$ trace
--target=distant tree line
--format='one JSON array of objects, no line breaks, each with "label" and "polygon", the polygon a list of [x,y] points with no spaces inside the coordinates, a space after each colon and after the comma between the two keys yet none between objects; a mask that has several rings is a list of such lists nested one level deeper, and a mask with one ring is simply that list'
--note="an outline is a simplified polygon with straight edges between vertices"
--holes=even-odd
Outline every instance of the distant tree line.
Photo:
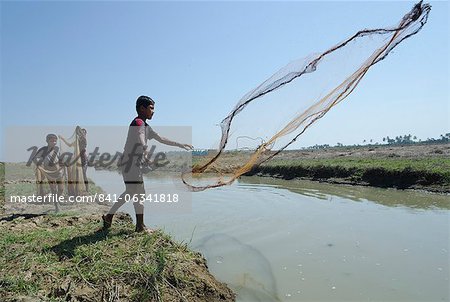
[{"label": "distant tree line", "polygon": [[390,145],[395,145],[414,144],[418,144],[416,143],[425,144],[447,143],[450,142],[450,133],[445,133],[447,134],[441,134],[439,138],[427,138],[427,140],[423,141],[415,136],[413,136],[410,134],[401,136],[397,136],[394,138],[390,138],[389,136],[385,137],[382,138],[383,142],[384,142]]},{"label": "distant tree line", "polygon": [[[396,145],[419,144],[429,144],[450,143],[450,133],[445,134],[441,134],[439,138],[428,138],[425,140],[418,139],[414,134],[414,136],[410,134],[397,136],[394,138],[387,136],[382,138],[383,144],[392,145]],[[345,145],[339,142],[335,146],[331,146],[328,144],[316,145],[307,147],[302,149],[312,150],[325,149],[332,147],[355,147],[362,146],[358,144],[350,145]],[[378,142],[373,144],[373,139],[364,139],[362,144],[367,145],[380,145]]]},{"label": "distant tree line", "polygon": [[318,149],[324,149],[332,147],[328,144],[325,144],[321,145],[315,144],[317,145],[306,147],[305,149],[313,150]]}]

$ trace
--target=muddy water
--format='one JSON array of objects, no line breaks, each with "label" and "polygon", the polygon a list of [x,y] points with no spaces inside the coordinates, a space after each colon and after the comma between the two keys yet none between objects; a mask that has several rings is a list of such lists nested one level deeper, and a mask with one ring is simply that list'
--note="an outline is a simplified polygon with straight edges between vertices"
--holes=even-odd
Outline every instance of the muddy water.
[{"label": "muddy water", "polygon": [[[192,208],[189,213],[167,214],[146,212],[147,225],[163,229],[180,241],[189,242],[191,247],[203,253],[207,259],[210,270],[217,278],[226,283],[238,294],[239,301],[449,301],[449,230],[450,197],[428,193],[333,185],[304,181],[286,181],[254,177],[243,177],[240,181],[230,186],[192,194]],[[91,171],[90,177],[109,193],[120,193],[123,189],[122,177],[116,173]],[[146,190],[151,193],[152,184],[163,183],[165,179],[147,179]],[[124,209],[133,215],[132,206],[126,205]]]}]

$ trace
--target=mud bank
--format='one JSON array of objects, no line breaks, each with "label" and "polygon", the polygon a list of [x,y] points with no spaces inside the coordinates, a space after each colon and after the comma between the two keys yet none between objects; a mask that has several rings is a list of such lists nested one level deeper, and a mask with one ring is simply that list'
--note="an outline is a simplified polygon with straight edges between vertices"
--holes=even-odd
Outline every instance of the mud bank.
[{"label": "mud bank", "polygon": [[335,166],[317,163],[317,165],[301,165],[303,164],[258,166],[245,175],[250,176],[254,175],[265,177],[273,177],[288,180],[298,178],[332,183],[354,185],[370,186],[386,188],[409,189],[416,189],[442,193],[450,193],[450,184],[446,175],[441,173],[421,170],[416,170],[406,167],[400,170],[392,170],[381,167],[368,168]]},{"label": "mud bank", "polygon": [[235,294],[224,284],[219,282],[209,273],[205,259],[199,253],[191,251],[186,244],[176,243],[167,235],[159,230],[151,235],[135,233],[131,218],[125,214],[118,215],[110,231],[99,231],[100,223],[100,216],[95,214],[79,216],[49,215],[28,214],[30,215],[13,215],[0,217],[0,301],[193,301],[197,302],[210,301],[235,301]]}]

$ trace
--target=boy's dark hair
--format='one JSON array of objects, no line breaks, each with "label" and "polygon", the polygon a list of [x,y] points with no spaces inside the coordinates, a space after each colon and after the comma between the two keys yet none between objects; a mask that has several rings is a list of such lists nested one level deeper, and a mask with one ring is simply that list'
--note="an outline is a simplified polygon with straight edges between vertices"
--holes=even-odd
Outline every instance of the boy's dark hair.
[{"label": "boy's dark hair", "polygon": [[47,142],[52,138],[58,139],[56,138],[58,137],[54,134],[48,134],[46,137],[46,142]]},{"label": "boy's dark hair", "polygon": [[147,96],[139,96],[136,102],[136,110],[138,113],[140,106],[144,106],[146,109],[149,105],[153,105],[155,104],[154,100]]}]

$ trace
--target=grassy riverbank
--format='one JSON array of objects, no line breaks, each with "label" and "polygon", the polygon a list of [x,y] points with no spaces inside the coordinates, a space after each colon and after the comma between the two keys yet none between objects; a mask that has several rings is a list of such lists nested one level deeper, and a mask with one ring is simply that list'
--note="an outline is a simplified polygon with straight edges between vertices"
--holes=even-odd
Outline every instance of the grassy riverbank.
[{"label": "grassy riverbank", "polygon": [[[235,300],[234,294],[226,285],[217,281],[208,271],[205,259],[198,253],[190,250],[186,243],[177,243],[161,231],[148,235],[134,232],[134,226],[130,217],[124,214],[117,214],[110,232],[100,231],[101,213],[105,212],[109,206],[95,203],[84,206],[78,205],[61,205],[62,214],[53,214],[53,205],[15,205],[5,201],[5,184],[7,188],[7,194],[33,194],[36,190],[32,172],[22,164],[8,164],[7,179],[4,178],[5,165],[0,163],[0,256],[0,301],[178,301],[188,301],[201,302],[218,301],[229,302]],[[91,183],[90,192],[102,192],[100,188]]]},{"label": "grassy riverbank", "polygon": [[0,214],[1,216],[4,212],[5,196],[5,184],[4,186],[5,178],[5,167],[3,162],[0,162]]},{"label": "grassy riverbank", "polygon": [[[14,203],[4,202],[9,200],[10,196],[29,196],[36,194],[37,190],[34,167],[28,167],[23,163],[7,163],[5,168],[5,163],[0,163],[1,183],[0,189],[2,193],[0,203],[0,212],[17,214],[22,213],[49,213],[54,211],[54,205],[50,203],[32,204]],[[88,204],[66,203],[60,205],[62,211],[75,211],[80,214],[83,213],[98,213],[104,211],[107,205],[96,203]],[[91,180],[89,180],[90,182],[88,195],[94,195],[97,193],[104,193],[104,191]],[[48,186],[44,186],[47,192],[50,192]]]},{"label": "grassy riverbank", "polygon": [[[450,144],[438,144],[434,145],[416,145],[394,146],[388,145],[345,147],[338,147],[315,150],[300,150],[284,151],[266,163],[256,167],[246,175],[268,176],[290,180],[296,178],[314,180],[335,183],[406,189],[418,189],[446,193],[450,192]],[[226,173],[232,172],[249,159],[251,153],[247,151],[229,151],[224,153],[213,169]],[[199,156],[193,159],[194,165],[207,159]]]},{"label": "grassy riverbank", "polygon": [[31,216],[7,217],[0,218],[0,301],[7,301],[52,301],[212,301],[234,301],[234,294],[223,284],[217,281],[209,274],[204,258],[198,253],[189,250],[186,243],[175,243],[170,237],[159,231],[150,236],[135,233],[130,217],[126,215],[117,216],[111,232],[98,231],[100,215],[79,215],[32,215]]},{"label": "grassy riverbank", "polygon": [[328,159],[307,159],[285,160],[276,160],[260,166],[252,170],[248,175],[271,176],[286,179],[301,178],[339,183],[361,185],[366,185],[380,187],[392,187],[402,189],[422,189],[440,192],[450,192],[450,159],[422,158],[411,159],[399,158],[330,158]]}]

